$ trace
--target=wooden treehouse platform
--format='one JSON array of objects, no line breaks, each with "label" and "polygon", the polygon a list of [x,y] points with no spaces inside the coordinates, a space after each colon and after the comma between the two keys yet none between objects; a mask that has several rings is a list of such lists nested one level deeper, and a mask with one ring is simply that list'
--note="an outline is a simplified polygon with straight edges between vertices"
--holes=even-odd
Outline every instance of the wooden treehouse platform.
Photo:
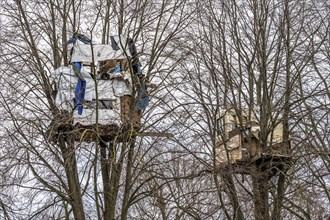
[{"label": "wooden treehouse platform", "polygon": [[168,138],[173,137],[173,134],[165,132],[141,131],[141,114],[137,111],[134,110],[130,119],[129,115],[129,111],[127,108],[126,111],[122,111],[120,123],[105,124],[91,124],[85,125],[78,123],[73,124],[73,120],[72,115],[65,111],[60,112],[52,121],[47,131],[48,139],[53,142],[57,142],[60,135],[67,137],[73,138],[74,141],[79,142],[91,142],[95,141],[100,140],[107,142],[111,141],[122,142],[126,141],[137,136],[162,137]]},{"label": "wooden treehouse platform", "polygon": [[48,132],[48,139],[53,142],[57,142],[60,135],[73,138],[74,141],[79,142],[90,142],[98,140],[102,140],[107,142],[109,141],[116,140],[117,142],[121,142],[126,139],[137,135],[138,129],[136,128],[125,126],[120,126],[116,124],[102,125],[103,124],[82,125],[78,123],[74,125],[72,124],[62,124],[61,126],[50,128]]},{"label": "wooden treehouse platform", "polygon": [[268,124],[269,124],[267,133],[261,131],[262,128],[259,123],[260,123],[254,115],[249,115],[247,110],[240,111],[233,109],[229,109],[222,112],[217,119],[217,133],[218,135],[215,142],[215,157],[216,169],[220,172],[229,172],[235,174],[250,174],[250,175],[263,173],[270,177],[287,168],[292,162],[290,141],[285,139],[284,136],[283,124],[281,120],[273,121],[269,121]]},{"label": "wooden treehouse platform", "polygon": [[104,124],[99,123],[83,124],[79,122],[74,122],[73,114],[66,111],[60,111],[53,119],[49,127],[48,132],[48,139],[52,141],[52,142],[56,142],[59,136],[60,135],[69,136],[78,142],[89,142],[99,140],[108,141],[115,140],[118,142],[122,142],[123,140],[127,140],[127,138],[135,136],[139,130],[141,126],[141,114],[136,110],[131,111],[129,108],[129,101],[128,98],[126,104],[122,103],[122,109],[120,117],[116,122]]},{"label": "wooden treehouse platform", "polygon": [[102,124],[97,125],[95,124],[91,125],[87,125],[75,124],[73,131],[72,129],[72,134],[75,140],[75,141],[82,142],[82,141],[86,142],[90,142],[98,140],[102,140],[107,142],[116,140],[117,142],[121,142],[131,137],[136,136],[138,129],[139,128],[130,127],[126,125],[121,126],[115,125],[117,124],[101,125]]},{"label": "wooden treehouse platform", "polygon": [[219,172],[228,172],[234,174],[241,174],[252,175],[257,174],[261,172],[263,173],[267,173],[269,177],[271,177],[277,174],[282,171],[288,167],[292,165],[292,157],[288,155],[282,155],[270,154],[262,153],[262,154],[249,158],[244,158],[237,160],[233,163],[222,163],[217,165],[216,170]]}]

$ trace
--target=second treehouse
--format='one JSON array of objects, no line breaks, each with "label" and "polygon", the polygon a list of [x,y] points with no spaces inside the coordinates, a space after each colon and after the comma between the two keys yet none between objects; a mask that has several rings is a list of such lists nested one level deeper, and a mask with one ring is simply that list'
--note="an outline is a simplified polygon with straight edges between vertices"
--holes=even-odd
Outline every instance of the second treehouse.
[{"label": "second treehouse", "polygon": [[116,36],[111,36],[111,44],[94,44],[82,35],[76,34],[70,39],[69,43],[74,43],[71,52],[71,66],[63,66],[55,70],[53,74],[55,78],[57,94],[55,102],[59,112],[51,124],[50,133],[50,138],[55,140],[60,132],[70,133],[76,141],[94,141],[100,138],[105,141],[114,140],[121,141],[125,135],[137,132],[141,126],[141,112],[145,109],[149,102],[148,94],[144,75],[142,74],[141,67],[135,45],[132,39]]},{"label": "second treehouse", "polygon": [[218,116],[217,121],[217,126],[218,135],[216,140],[215,153],[215,164],[218,169],[223,170],[231,169],[231,173],[252,174],[256,169],[269,172],[269,177],[274,175],[290,162],[291,158],[291,151],[290,142],[286,143],[283,138],[283,124],[280,120],[268,121],[266,126],[262,129],[266,129],[266,137],[261,137],[261,131],[262,127],[260,121],[256,120],[258,115],[257,111],[252,112],[249,117],[248,110],[240,110],[232,108],[221,112]]}]

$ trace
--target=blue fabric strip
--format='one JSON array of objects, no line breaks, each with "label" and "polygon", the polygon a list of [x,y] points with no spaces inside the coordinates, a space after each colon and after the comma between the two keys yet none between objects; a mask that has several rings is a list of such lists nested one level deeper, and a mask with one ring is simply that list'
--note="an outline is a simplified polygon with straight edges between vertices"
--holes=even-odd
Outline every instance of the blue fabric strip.
[{"label": "blue fabric strip", "polygon": [[[77,86],[76,84],[75,92],[75,96],[74,100],[75,108],[78,112],[79,115],[81,115],[83,111],[83,102],[85,97],[86,85],[86,80],[80,77],[78,77]],[[73,64],[79,71],[80,72],[82,68],[82,63],[80,62],[74,62]]]}]

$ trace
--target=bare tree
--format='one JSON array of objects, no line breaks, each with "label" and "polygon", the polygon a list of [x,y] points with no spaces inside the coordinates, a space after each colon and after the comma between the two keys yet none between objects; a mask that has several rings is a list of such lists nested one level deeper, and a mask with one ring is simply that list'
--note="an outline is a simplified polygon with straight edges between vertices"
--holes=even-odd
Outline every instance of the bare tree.
[{"label": "bare tree", "polygon": [[[204,129],[197,131],[200,135],[205,132],[210,138],[204,141],[200,140],[200,144],[206,146],[211,157],[215,158],[216,137],[225,131],[218,128],[216,120],[221,109],[233,108],[238,116],[239,124],[244,119],[240,116],[243,110],[247,109],[247,120],[257,116],[260,127],[260,141],[257,148],[263,152],[268,151],[267,139],[280,120],[283,124],[283,147],[289,156],[293,151],[293,158],[300,157],[304,151],[303,145],[306,141],[291,139],[290,134],[294,134],[295,128],[301,126],[301,120],[297,115],[307,116],[298,110],[309,97],[315,98],[317,92],[304,94],[305,89],[298,89],[305,77],[308,79],[313,60],[325,45],[326,35],[324,31],[328,28],[327,16],[323,12],[329,6],[325,3],[307,2],[303,4],[293,1],[224,1],[220,3],[213,1],[209,1],[199,5],[199,19],[191,32],[188,50],[193,54],[187,58],[190,62],[183,67],[194,94],[181,90],[203,112],[200,119],[194,121]],[[227,219],[244,219],[248,217],[247,210],[254,206],[254,219],[281,219],[284,214],[283,209],[291,197],[285,197],[287,190],[296,187],[288,182],[289,175],[295,175],[288,170],[291,164],[284,161],[274,169],[265,164],[252,164],[252,171],[247,171],[247,165],[238,165],[239,170],[233,165],[227,170],[221,169],[216,171],[214,175],[214,183],[218,190],[218,198],[223,207],[228,207],[223,195],[225,191],[232,208],[223,208]],[[324,81],[324,76],[320,71],[315,81]],[[236,172],[243,173],[243,182],[237,177]],[[251,198],[243,202],[250,205],[243,206],[242,202],[245,197]],[[315,87],[309,83],[306,87]],[[321,100],[327,102],[324,95]],[[191,116],[193,111],[187,110]],[[217,172],[219,172],[221,179],[218,178]],[[195,117],[198,117],[197,109]],[[218,166],[214,163],[214,169]],[[251,175],[245,175],[246,171]]]},{"label": "bare tree", "polygon": [[[1,10],[0,68],[2,88],[0,102],[1,116],[0,149],[0,218],[9,219],[188,219],[302,219],[327,218],[329,214],[329,147],[329,18],[327,1],[232,1],[144,0],[98,1],[62,0],[43,1],[5,1]],[[53,79],[52,71],[63,65],[69,65],[69,46],[63,46],[75,32],[83,33],[95,43],[110,44],[112,35],[131,38],[135,43],[146,81],[158,83],[155,88],[149,88],[150,104],[142,114],[142,125],[139,131],[129,126],[109,139],[102,137],[100,124],[96,124],[97,139],[90,142],[76,141],[70,115],[65,115],[56,105],[57,81]],[[285,161],[270,160],[274,165],[255,161],[245,165],[218,167],[216,150],[219,139],[225,139],[219,116],[222,109],[234,109],[240,122],[244,121],[242,112],[247,110],[247,120],[256,117],[260,128],[260,141],[256,147],[261,152],[272,150],[266,141],[280,121],[283,125],[283,148],[290,157]],[[134,87],[138,88],[140,78],[133,76]],[[55,140],[49,139],[49,133],[58,131]],[[136,88],[129,100],[134,104]],[[96,66],[91,66],[92,73],[96,75]],[[133,110],[128,118],[133,119]]]},{"label": "bare tree", "polygon": [[[162,73],[171,74],[176,64],[172,57],[175,52],[171,43],[185,27],[189,21],[191,13],[183,14],[187,5],[187,1],[108,1],[104,2],[92,1],[48,1],[40,3],[39,1],[14,1],[5,3],[4,12],[4,33],[1,40],[1,46],[4,52],[1,56],[2,70],[2,82],[7,91],[1,94],[1,110],[6,121],[3,138],[13,150],[4,152],[3,165],[9,166],[11,162],[13,166],[7,168],[10,173],[15,172],[17,176],[12,183],[5,181],[11,191],[17,186],[21,200],[2,205],[3,215],[18,218],[14,209],[7,215],[7,207],[16,205],[24,216],[30,218],[70,218],[81,219],[92,218],[103,219],[128,218],[130,208],[148,193],[142,190],[150,190],[142,187],[156,177],[145,177],[155,158],[145,159],[145,164],[141,164],[141,154],[152,151],[153,141],[146,145],[142,144],[142,139],[133,137],[119,144],[116,140],[106,141],[99,139],[94,143],[77,142],[72,132],[71,117],[62,114],[55,104],[56,84],[52,79],[51,72],[58,67],[69,63],[67,49],[62,46],[74,32],[82,32],[94,40],[100,39],[101,43],[109,43],[109,36],[115,34],[130,36],[136,43],[144,69],[147,80],[159,77]],[[150,106],[149,112],[144,112],[147,116],[146,129],[156,129],[160,119],[152,116],[152,112],[157,111],[157,106]],[[50,140],[48,131],[59,130],[55,141]],[[23,207],[22,204],[31,204]]]}]

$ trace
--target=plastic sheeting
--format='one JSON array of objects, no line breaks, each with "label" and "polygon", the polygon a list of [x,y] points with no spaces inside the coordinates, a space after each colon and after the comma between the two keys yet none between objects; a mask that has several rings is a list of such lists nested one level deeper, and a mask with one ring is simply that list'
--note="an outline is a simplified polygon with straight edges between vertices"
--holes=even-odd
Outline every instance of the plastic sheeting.
[{"label": "plastic sheeting", "polygon": [[[103,125],[110,124],[119,124],[121,120],[120,115],[120,109],[113,110],[107,109],[99,109],[98,112],[98,123]],[[94,109],[89,109],[85,108],[82,114],[80,116],[75,110],[73,115],[74,123],[74,124],[79,123],[83,125],[89,125],[96,124],[96,110]],[[116,100],[116,104],[119,108],[120,106],[120,102],[119,98],[117,99]]]},{"label": "plastic sheeting", "polygon": [[[132,91],[130,77],[129,73],[121,72],[122,77],[109,80],[97,80],[97,86],[95,86],[95,82],[93,78],[85,78],[86,82],[85,98],[83,104],[84,106],[84,110],[81,115],[78,115],[77,111],[74,111],[74,124],[79,122],[80,124],[87,125],[96,123],[96,113],[95,108],[89,108],[86,103],[95,101],[97,93],[98,95],[98,99],[111,100],[113,103],[113,109],[99,109],[98,114],[100,124],[110,124],[115,121],[120,122],[120,97],[126,95],[131,95]],[[74,106],[75,89],[78,78],[70,67],[60,67],[53,72],[58,91],[55,102],[60,109],[66,110],[71,112],[73,110]],[[91,75],[83,71],[82,72],[86,77]]]},{"label": "plastic sheeting", "polygon": [[[114,50],[112,46],[113,45],[103,44],[95,44],[91,45],[78,43],[79,41],[74,45],[73,51],[71,59],[71,62],[84,62],[88,63],[108,60],[113,59],[124,59],[131,56],[131,54],[127,46],[124,51],[123,45],[125,48],[125,43],[121,42],[120,41],[118,36],[117,36],[113,38],[117,43],[119,50]],[[93,54],[92,51],[92,46],[93,48]]]},{"label": "plastic sheeting", "polygon": [[137,109],[141,110],[145,110],[149,103],[150,99],[148,95],[147,88],[145,82],[145,81],[143,78],[140,82],[140,87],[138,93],[138,98],[136,106],[137,106]]},{"label": "plastic sheeting", "polygon": [[86,82],[86,80],[79,78],[78,77],[77,84],[75,90],[75,95],[74,102],[76,107],[75,108],[78,112],[79,115],[81,115],[83,111],[83,102],[85,98]]}]

